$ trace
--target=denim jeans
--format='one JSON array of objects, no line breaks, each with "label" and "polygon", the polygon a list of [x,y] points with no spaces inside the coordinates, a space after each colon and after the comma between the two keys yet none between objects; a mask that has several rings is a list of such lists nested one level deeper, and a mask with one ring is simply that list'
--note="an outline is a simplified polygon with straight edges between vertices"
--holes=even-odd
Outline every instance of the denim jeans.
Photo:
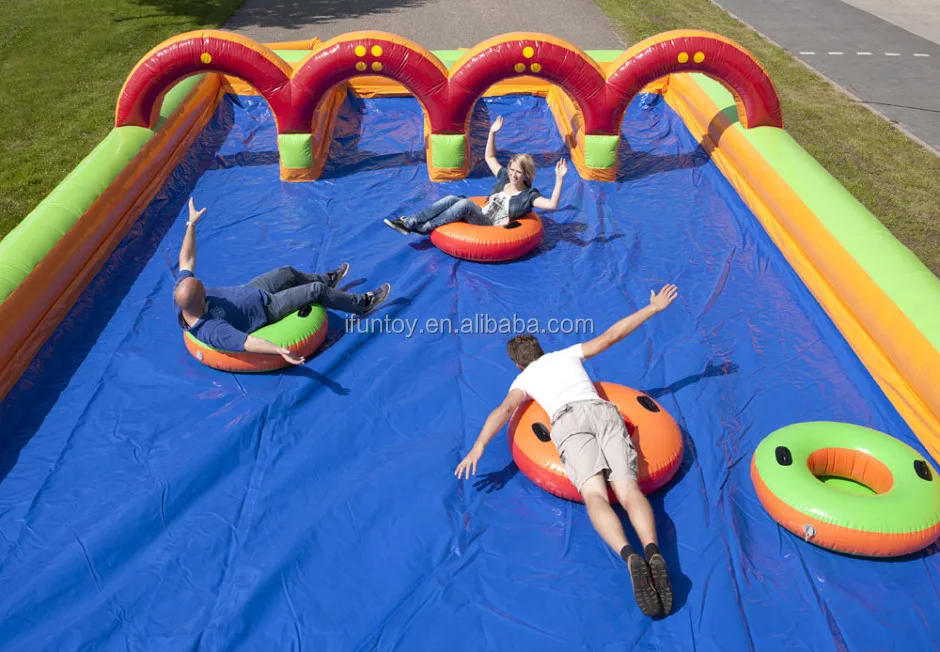
[{"label": "denim jeans", "polygon": [[403,224],[411,230],[422,234],[426,234],[443,225],[458,221],[465,221],[472,224],[483,225],[490,225],[489,221],[485,216],[481,207],[468,198],[461,198],[450,194],[417,213],[402,218]]},{"label": "denim jeans", "polygon": [[334,309],[350,313],[360,313],[365,309],[368,301],[365,294],[354,294],[342,292],[332,288],[326,275],[301,272],[289,266],[284,266],[266,273],[251,280],[246,285],[260,290],[268,296],[269,302],[266,309],[271,323],[276,322],[305,306],[316,303],[328,309]]}]

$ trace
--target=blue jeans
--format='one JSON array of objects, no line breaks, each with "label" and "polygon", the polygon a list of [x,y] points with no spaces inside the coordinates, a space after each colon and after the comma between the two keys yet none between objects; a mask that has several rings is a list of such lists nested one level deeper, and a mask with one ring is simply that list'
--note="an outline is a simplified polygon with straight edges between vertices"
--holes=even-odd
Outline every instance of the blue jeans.
[{"label": "blue jeans", "polygon": [[271,324],[278,321],[307,305],[317,303],[328,309],[334,309],[350,313],[360,313],[366,308],[368,299],[365,294],[353,294],[339,291],[331,287],[328,276],[301,272],[289,266],[284,266],[266,273],[251,280],[246,285],[260,290],[267,295],[269,302],[266,309]]},{"label": "blue jeans", "polygon": [[462,198],[454,195],[450,195],[439,200],[430,206],[412,215],[402,218],[402,223],[409,229],[425,235],[438,227],[454,222],[461,221],[479,225],[491,225],[490,221],[486,218],[481,207],[468,198]]}]

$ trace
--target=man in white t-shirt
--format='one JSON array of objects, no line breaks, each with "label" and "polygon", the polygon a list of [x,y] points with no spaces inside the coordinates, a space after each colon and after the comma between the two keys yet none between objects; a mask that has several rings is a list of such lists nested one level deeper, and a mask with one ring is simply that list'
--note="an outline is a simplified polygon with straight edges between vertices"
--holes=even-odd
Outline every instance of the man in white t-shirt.
[{"label": "man in white t-shirt", "polygon": [[[582,364],[583,360],[598,355],[623,339],[650,318],[670,305],[677,295],[677,288],[670,283],[657,294],[651,291],[649,305],[616,323],[601,335],[587,342],[545,355],[534,335],[512,337],[508,345],[509,355],[521,371],[500,406],[490,413],[472,449],[457,467],[455,474],[458,478],[476,473],[477,464],[487,444],[503,428],[515,409],[530,399],[539,403],[551,418],[551,438],[558,451],[569,478],[582,495],[592,524],[602,538],[628,565],[636,601],[642,612],[649,616],[667,615],[672,608],[672,591],[665,561],[658,551],[653,510],[637,483],[637,455],[623,419],[615,405],[600,398]],[[609,482],[644,547],[645,559],[628,544],[621,522],[609,502],[607,486]]]}]

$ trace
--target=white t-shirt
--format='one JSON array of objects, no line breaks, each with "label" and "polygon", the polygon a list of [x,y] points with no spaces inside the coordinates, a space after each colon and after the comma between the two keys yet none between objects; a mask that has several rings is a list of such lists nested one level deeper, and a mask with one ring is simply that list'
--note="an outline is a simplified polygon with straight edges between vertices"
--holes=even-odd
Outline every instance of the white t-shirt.
[{"label": "white t-shirt", "polygon": [[599,398],[594,386],[582,363],[584,359],[581,343],[561,350],[546,354],[527,366],[516,378],[509,390],[518,389],[541,405],[551,420],[555,412],[569,402]]},{"label": "white t-shirt", "polygon": [[508,214],[508,209],[510,196],[504,191],[497,193],[490,196],[483,209],[484,214],[493,226],[501,226],[509,223]]}]

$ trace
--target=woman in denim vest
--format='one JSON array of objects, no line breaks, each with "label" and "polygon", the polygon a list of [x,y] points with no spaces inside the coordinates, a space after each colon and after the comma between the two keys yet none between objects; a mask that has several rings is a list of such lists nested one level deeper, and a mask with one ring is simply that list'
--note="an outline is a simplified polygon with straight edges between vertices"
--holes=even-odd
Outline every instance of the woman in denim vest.
[{"label": "woman in denim vest", "polygon": [[465,221],[472,224],[490,226],[508,226],[510,222],[530,212],[533,207],[544,210],[555,210],[558,206],[563,178],[567,171],[567,162],[563,159],[559,160],[555,167],[556,179],[551,199],[543,198],[538,189],[532,187],[535,171],[533,159],[529,154],[518,154],[512,157],[506,167],[502,167],[496,157],[495,135],[503,125],[501,116],[491,125],[486,147],[485,159],[492,172],[497,176],[497,181],[486,202],[482,208],[470,199],[453,195],[447,196],[415,214],[392,220],[386,218],[383,223],[405,235],[412,233],[426,234],[443,225],[458,221]]}]

